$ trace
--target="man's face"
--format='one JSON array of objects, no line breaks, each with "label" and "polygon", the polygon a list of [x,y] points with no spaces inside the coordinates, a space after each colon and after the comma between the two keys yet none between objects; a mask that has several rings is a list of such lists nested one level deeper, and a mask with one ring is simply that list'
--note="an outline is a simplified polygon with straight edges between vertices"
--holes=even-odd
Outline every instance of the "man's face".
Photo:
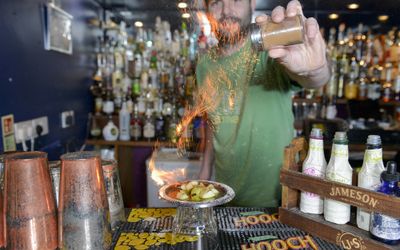
[{"label": "man's face", "polygon": [[219,41],[224,44],[230,43],[231,44],[235,43],[243,37],[247,32],[248,27],[251,22],[252,10],[253,7],[252,4],[254,0],[209,0],[208,7],[209,16],[211,20],[212,27]]}]

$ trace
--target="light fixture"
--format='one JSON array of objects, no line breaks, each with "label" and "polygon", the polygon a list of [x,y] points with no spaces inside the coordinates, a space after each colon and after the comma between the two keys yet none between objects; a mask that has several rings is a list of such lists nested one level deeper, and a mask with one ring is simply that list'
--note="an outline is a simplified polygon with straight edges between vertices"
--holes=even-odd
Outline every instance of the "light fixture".
[{"label": "light fixture", "polygon": [[183,13],[182,15],[182,19],[183,18],[187,19],[190,18],[190,14],[188,13]]},{"label": "light fixture", "polygon": [[143,23],[141,21],[137,21],[134,23],[135,27],[143,27]]},{"label": "light fixture", "polygon": [[179,2],[178,4],[178,8],[183,9],[187,8],[187,6],[188,6],[186,2]]},{"label": "light fixture", "polygon": [[339,17],[339,15],[335,13],[330,13],[332,14],[329,14],[328,18],[332,20],[338,19]]},{"label": "light fixture", "polygon": [[387,15],[379,15],[378,18],[379,21],[384,22],[388,20],[389,18],[389,16]]},{"label": "light fixture", "polygon": [[348,9],[354,10],[359,8],[359,4],[355,3],[352,3],[347,5]]}]

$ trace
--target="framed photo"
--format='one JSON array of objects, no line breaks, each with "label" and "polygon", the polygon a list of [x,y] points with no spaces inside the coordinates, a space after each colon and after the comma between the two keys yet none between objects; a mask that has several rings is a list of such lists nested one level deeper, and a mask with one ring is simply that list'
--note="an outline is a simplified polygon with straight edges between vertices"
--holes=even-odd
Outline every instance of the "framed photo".
[{"label": "framed photo", "polygon": [[64,11],[52,3],[44,4],[44,46],[46,50],[52,50],[68,54],[72,54],[72,22],[73,16]]},{"label": "framed photo", "polygon": [[2,134],[3,144],[3,148],[4,152],[13,151],[17,150],[16,149],[15,139],[14,134],[14,117],[11,113],[10,115],[2,116],[1,118]]}]

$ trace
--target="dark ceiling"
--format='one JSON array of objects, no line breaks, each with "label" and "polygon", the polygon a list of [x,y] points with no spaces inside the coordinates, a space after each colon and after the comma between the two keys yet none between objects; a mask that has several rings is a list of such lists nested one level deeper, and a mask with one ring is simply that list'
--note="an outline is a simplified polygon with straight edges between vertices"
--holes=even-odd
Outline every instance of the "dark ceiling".
[{"label": "dark ceiling", "polygon": [[[307,17],[313,16],[317,19],[321,26],[326,27],[338,26],[339,23],[345,22],[349,25],[354,26],[361,22],[379,28],[388,28],[394,26],[400,26],[400,0],[300,0],[303,6],[304,12]],[[113,12],[117,20],[123,18],[129,23],[137,21],[142,21],[146,27],[153,27],[156,16],[160,16],[164,20],[168,20],[173,28],[179,27],[181,20],[181,12],[177,7],[178,0],[97,0],[104,8]],[[257,0],[257,5],[256,10],[260,12],[269,12],[275,7],[279,5],[284,6],[290,1],[286,0]],[[199,8],[202,9],[202,0],[186,0],[189,4],[189,9],[194,10]],[[377,19],[377,15],[386,14],[391,18],[385,23],[380,23]],[[347,4],[356,2],[361,6],[358,10],[351,10],[347,9]],[[333,21],[328,19],[328,15],[333,12],[340,14],[338,19]],[[132,16],[122,16],[120,11],[130,11]]]}]

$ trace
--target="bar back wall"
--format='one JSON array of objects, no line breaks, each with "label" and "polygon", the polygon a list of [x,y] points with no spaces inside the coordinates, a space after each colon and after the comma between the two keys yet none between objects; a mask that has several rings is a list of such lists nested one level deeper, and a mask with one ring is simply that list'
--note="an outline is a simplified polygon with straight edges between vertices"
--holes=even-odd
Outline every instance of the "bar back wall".
[{"label": "bar back wall", "polygon": [[[35,150],[39,150],[48,152],[50,160],[58,159],[62,153],[79,149],[85,139],[86,131],[87,115],[92,109],[92,102],[89,87],[91,83],[91,76],[95,69],[95,55],[93,51],[96,40],[96,30],[86,23],[90,18],[98,16],[102,8],[94,1],[66,0],[61,1],[61,8],[74,17],[72,24],[73,54],[69,55],[53,51],[45,51],[44,46],[42,5],[48,1],[41,0],[1,0],[0,5],[0,85],[0,116],[13,114],[15,122],[29,120],[44,116],[48,116],[49,126],[49,134],[43,136],[37,141]],[[61,111],[73,110],[75,114],[75,124],[68,128],[61,129]],[[3,151],[3,146],[1,141],[0,151]],[[21,149],[20,143],[16,149]]]}]

